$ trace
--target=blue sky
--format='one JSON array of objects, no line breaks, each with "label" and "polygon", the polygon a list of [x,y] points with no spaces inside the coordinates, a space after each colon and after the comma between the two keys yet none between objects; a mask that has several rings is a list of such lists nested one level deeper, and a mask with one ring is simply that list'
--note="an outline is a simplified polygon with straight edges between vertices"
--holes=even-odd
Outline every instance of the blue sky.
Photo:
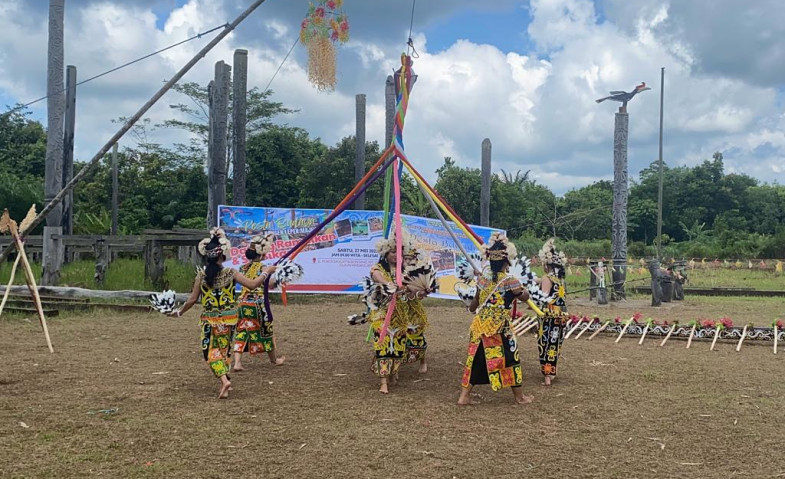
[{"label": "blue sky", "polygon": [[426,26],[423,30],[428,39],[429,51],[436,52],[446,50],[458,39],[467,39],[479,44],[490,44],[505,52],[516,52],[524,55],[531,50],[532,46],[525,29],[531,20],[528,14],[528,9],[520,5],[513,5],[498,11],[484,11],[469,7],[457,12],[449,18],[437,20]]},{"label": "blue sky", "polygon": [[[785,183],[785,23],[785,1],[761,0],[749,4],[732,0],[497,0],[485,3],[466,0],[420,0],[416,5],[412,37],[420,54],[413,67],[420,77],[410,102],[405,139],[408,156],[430,181],[446,155],[462,166],[479,167],[481,142],[486,137],[492,140],[494,169],[531,171],[530,176],[558,193],[611,178],[613,113],[618,105],[593,102],[611,90],[629,90],[643,80],[653,88],[630,104],[630,173],[632,178],[657,157],[660,67],[666,66],[665,159],[670,166],[698,164],[716,151],[724,152],[727,171],[747,173],[763,181]],[[397,66],[408,34],[411,9],[410,1],[344,0],[351,25],[351,40],[337,50],[338,85],[333,93],[317,92],[307,81],[307,51],[299,44],[272,84],[274,99],[300,111],[275,120],[300,127],[331,145],[354,132],[354,94],[368,95],[368,140],[384,140],[383,89],[385,76]],[[66,5],[66,62],[78,65],[80,80],[233,19],[249,2],[245,0],[101,0],[67,0]],[[78,92],[76,158],[88,159],[117,128],[110,120],[133,113],[207,41],[206,37],[80,87]],[[8,105],[41,97],[45,91],[47,1],[3,0],[0,22],[0,103]],[[185,80],[208,83],[216,60],[230,61],[235,48],[249,49],[250,86],[264,87],[294,41],[308,4],[307,0],[269,0],[189,74]],[[147,115],[155,124],[173,116],[167,105],[184,100],[171,93]],[[179,133],[167,130],[155,132],[154,140],[164,144],[185,140]],[[46,101],[32,108],[35,117],[44,120]]]}]

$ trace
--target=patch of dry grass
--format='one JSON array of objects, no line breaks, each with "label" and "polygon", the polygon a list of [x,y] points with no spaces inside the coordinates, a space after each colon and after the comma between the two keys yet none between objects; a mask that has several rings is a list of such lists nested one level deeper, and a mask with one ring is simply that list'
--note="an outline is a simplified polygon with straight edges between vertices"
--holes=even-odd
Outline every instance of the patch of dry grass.
[{"label": "patch of dry grass", "polygon": [[[0,477],[350,477],[580,477],[599,478],[662,477],[770,477],[785,472],[785,459],[778,453],[785,438],[779,420],[785,385],[780,379],[785,357],[772,354],[770,346],[746,344],[738,354],[730,343],[719,344],[712,353],[707,342],[694,343],[688,351],[682,341],[671,340],[663,349],[654,338],[640,346],[631,338],[614,345],[612,336],[566,341],[559,376],[551,389],[541,386],[534,336],[521,339],[525,392],[535,396],[535,404],[515,407],[509,391],[494,393],[486,386],[477,388],[483,404],[465,408],[455,406],[468,334],[469,315],[453,303],[428,302],[430,372],[422,379],[412,364],[403,370],[400,384],[386,397],[377,393],[378,383],[369,371],[370,346],[364,342],[367,328],[345,326],[345,316],[356,311],[356,305],[343,302],[296,303],[275,309],[279,350],[288,357],[285,367],[272,367],[265,357],[246,361],[246,371],[232,375],[234,390],[229,401],[215,400],[218,384],[200,357],[196,312],[175,320],[152,314],[71,315],[49,321],[56,354],[48,354],[38,324],[18,319],[0,321],[4,350],[0,379]],[[703,297],[653,310],[644,299],[602,307],[574,299],[572,312],[628,317],[636,310],[658,319],[730,316],[741,323],[752,319],[767,325],[781,310],[781,301],[738,299],[712,302]]]}]

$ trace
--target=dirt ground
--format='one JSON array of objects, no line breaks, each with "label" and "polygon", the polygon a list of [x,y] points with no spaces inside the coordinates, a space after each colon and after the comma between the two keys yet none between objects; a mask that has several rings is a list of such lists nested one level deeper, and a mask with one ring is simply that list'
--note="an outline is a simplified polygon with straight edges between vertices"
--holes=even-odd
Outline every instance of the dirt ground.
[{"label": "dirt ground", "polygon": [[[218,384],[202,360],[198,342],[197,311],[175,320],[155,314],[84,314],[52,319],[49,327],[57,353],[48,353],[37,321],[0,320],[3,354],[0,370],[0,477],[360,477],[423,477],[446,478],[505,477],[575,478],[785,477],[783,418],[785,351],[773,356],[771,345],[745,344],[740,353],[728,342],[709,352],[709,343],[699,341],[686,350],[684,341],[674,340],[661,348],[654,338],[639,346],[636,339],[626,338],[616,345],[612,336],[566,341],[558,378],[551,388],[542,387],[533,335],[521,339],[525,392],[536,396],[533,405],[515,406],[508,390],[495,393],[486,385],[475,389],[482,404],[468,407],[455,406],[471,317],[455,303],[429,301],[429,373],[422,378],[412,364],[402,371],[400,384],[384,397],[369,369],[371,347],[365,341],[367,327],[345,325],[345,317],[359,308],[345,301],[275,306],[278,348],[287,358],[285,366],[273,367],[266,358],[245,361],[246,371],[232,375],[234,390],[229,400],[216,400]],[[660,319],[732,316],[738,325],[752,320],[765,325],[784,313],[781,300],[689,298],[653,311],[644,299],[600,308],[583,300],[572,302],[572,312],[628,317],[635,311]]]}]

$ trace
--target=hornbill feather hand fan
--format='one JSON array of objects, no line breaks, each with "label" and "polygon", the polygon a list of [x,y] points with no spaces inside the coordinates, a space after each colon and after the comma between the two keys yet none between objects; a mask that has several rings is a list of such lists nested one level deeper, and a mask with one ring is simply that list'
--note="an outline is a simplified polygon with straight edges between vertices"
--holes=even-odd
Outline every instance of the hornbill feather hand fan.
[{"label": "hornbill feather hand fan", "polygon": [[411,264],[406,266],[403,272],[403,283],[411,293],[423,292],[426,294],[434,292],[438,289],[438,284],[436,274],[436,269],[429,257],[425,257]]},{"label": "hornbill feather hand fan", "polygon": [[150,295],[149,299],[152,306],[155,310],[163,314],[167,314],[172,312],[175,310],[176,294],[174,290],[167,290],[161,293],[155,293]]}]

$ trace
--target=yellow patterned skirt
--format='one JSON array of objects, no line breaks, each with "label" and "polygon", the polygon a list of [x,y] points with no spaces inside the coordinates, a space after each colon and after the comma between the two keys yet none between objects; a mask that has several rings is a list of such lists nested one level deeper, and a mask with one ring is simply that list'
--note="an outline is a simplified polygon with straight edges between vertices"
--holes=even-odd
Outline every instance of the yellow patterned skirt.
[{"label": "yellow patterned skirt", "polygon": [[[494,391],[507,387],[516,387],[522,385],[522,372],[520,364],[520,358],[517,341],[507,316],[499,322],[499,318],[481,318],[477,315],[472,324],[470,338],[461,386],[466,387],[481,384],[490,384]],[[509,315],[509,311],[505,311],[504,315]]]},{"label": "yellow patterned skirt", "polygon": [[387,333],[383,341],[381,339],[381,333],[387,311],[387,306],[371,312],[370,325],[373,332],[373,339],[374,355],[371,367],[372,372],[379,377],[387,377],[398,372],[401,363],[405,360],[407,335],[406,318],[401,302],[397,302]]}]

